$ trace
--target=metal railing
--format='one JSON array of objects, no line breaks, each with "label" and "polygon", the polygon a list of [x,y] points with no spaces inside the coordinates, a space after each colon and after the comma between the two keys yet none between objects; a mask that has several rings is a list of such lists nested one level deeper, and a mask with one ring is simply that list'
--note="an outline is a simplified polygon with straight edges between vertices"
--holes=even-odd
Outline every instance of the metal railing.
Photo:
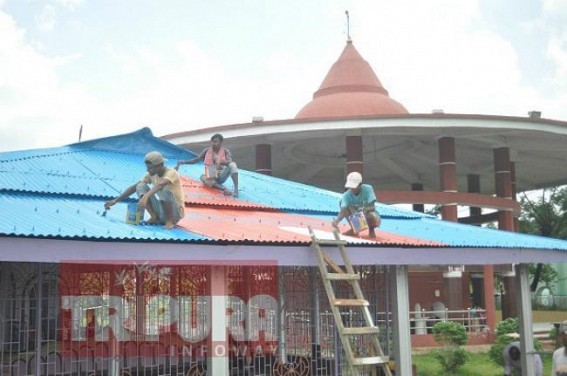
[{"label": "metal railing", "polygon": [[447,309],[439,310],[428,310],[410,311],[410,321],[411,333],[419,335],[431,333],[433,327],[436,323],[450,321],[457,322],[463,325],[468,333],[478,333],[484,331],[486,327],[486,312],[484,309],[472,308],[464,310],[451,310]]}]

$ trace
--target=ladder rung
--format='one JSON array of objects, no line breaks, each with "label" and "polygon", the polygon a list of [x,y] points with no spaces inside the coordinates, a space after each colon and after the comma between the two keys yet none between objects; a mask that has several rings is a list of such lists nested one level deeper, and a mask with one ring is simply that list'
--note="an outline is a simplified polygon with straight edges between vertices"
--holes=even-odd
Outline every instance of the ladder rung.
[{"label": "ladder rung", "polygon": [[374,356],[370,357],[354,358],[353,363],[353,365],[359,366],[366,365],[385,364],[389,362],[389,357],[387,356]]},{"label": "ladder rung", "polygon": [[377,327],[350,327],[346,328],[343,328],[343,334],[348,335],[353,335],[372,334],[378,334],[379,332],[379,328]]},{"label": "ladder rung", "polygon": [[346,245],[347,243],[348,242],[344,240],[326,239],[315,239],[317,240],[312,240],[313,242],[319,245]]},{"label": "ladder rung", "polygon": [[327,273],[325,276],[326,279],[331,280],[360,280],[360,275],[358,274],[338,273]]},{"label": "ladder rung", "polygon": [[369,302],[367,300],[361,299],[335,299],[332,303],[336,306],[369,306]]}]

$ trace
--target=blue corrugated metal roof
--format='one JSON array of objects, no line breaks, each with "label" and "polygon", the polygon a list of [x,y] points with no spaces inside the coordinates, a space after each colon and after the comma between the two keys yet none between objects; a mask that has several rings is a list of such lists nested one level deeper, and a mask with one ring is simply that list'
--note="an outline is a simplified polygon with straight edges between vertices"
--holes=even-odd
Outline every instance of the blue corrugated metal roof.
[{"label": "blue corrugated metal roof", "polygon": [[[125,204],[121,203],[111,209],[105,218],[101,216],[104,201],[115,196],[146,173],[142,158],[149,150],[158,150],[170,160],[165,164],[173,167],[177,159],[190,159],[196,154],[154,137],[147,128],[130,134],[105,138],[57,148],[0,153],[0,235],[9,236],[159,241],[215,241],[224,239],[205,236],[216,232],[207,230],[207,223],[193,223],[194,228],[199,227],[202,235],[191,233],[191,226],[184,229],[165,230],[157,226],[132,226],[124,223]],[[183,165],[180,172],[195,181],[186,187],[192,194],[186,195],[189,214],[193,205],[202,206],[212,202],[217,210],[255,210],[259,213],[270,211],[273,221],[274,213],[281,212],[281,216],[291,213],[330,220],[337,212],[341,194],[277,178],[245,171],[240,172],[240,195],[238,200],[225,198],[216,191],[202,188],[197,181],[203,170],[203,164]],[[400,244],[428,246],[423,240],[456,247],[488,247],[550,249],[567,250],[567,242],[457,224],[438,220],[426,215],[379,204],[378,208],[383,219],[380,235],[384,244]],[[277,242],[277,239],[264,239],[268,242]],[[293,218],[286,218],[286,222],[293,223]],[[257,239],[256,233],[248,239]],[[216,226],[212,218],[210,226]]]},{"label": "blue corrugated metal roof", "polygon": [[0,193],[0,206],[4,215],[0,215],[0,234],[12,236],[37,237],[82,238],[102,240],[106,239],[123,240],[168,241],[188,241],[207,240],[207,238],[181,229],[166,230],[159,226],[133,226],[125,223],[126,202],[121,202],[107,212],[106,216],[102,216],[104,211],[101,200],[67,197],[59,195],[50,196],[22,193],[24,194],[10,194]]},{"label": "blue corrugated metal roof", "polygon": [[[43,149],[35,155],[31,151],[0,154],[0,190],[7,190],[53,194],[67,194],[97,197],[115,197],[126,187],[141,178],[146,172],[142,157],[150,150],[159,150],[169,160],[165,165],[174,166],[177,160],[192,158],[195,154],[151,136],[146,128],[128,135],[111,137],[53,149]],[[340,194],[306,185],[248,171],[240,171],[239,176],[242,199],[285,211],[291,211],[303,213],[335,213],[338,209]],[[401,210],[385,205],[379,205],[382,217],[417,218],[423,214]],[[204,170],[203,163],[192,165],[183,165],[180,169],[181,173],[197,181]],[[232,184],[229,178],[227,185]]]},{"label": "blue corrugated metal roof", "polygon": [[380,230],[383,230],[427,240],[442,242],[452,247],[488,247],[550,249],[567,250],[567,242],[563,240],[555,239],[488,228],[462,224],[431,218],[423,218],[419,220],[409,220],[391,219],[383,222]]}]

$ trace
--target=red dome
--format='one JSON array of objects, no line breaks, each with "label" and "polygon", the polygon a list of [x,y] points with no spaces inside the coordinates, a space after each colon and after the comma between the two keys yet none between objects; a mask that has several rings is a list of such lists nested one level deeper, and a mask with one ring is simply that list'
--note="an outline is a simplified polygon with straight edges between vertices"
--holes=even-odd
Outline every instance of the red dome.
[{"label": "red dome", "polygon": [[349,40],[338,60],[333,65],[318,90],[313,96],[313,100],[300,110],[295,119],[339,117],[370,115],[409,114],[404,106],[389,97],[387,91],[383,86],[369,64],[361,56]]}]

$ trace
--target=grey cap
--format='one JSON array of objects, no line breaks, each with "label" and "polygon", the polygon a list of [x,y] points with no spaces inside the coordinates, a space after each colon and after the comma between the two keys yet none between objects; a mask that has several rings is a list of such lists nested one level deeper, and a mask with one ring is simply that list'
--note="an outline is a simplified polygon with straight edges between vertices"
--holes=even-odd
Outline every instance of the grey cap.
[{"label": "grey cap", "polygon": [[158,164],[163,164],[163,163],[168,160],[164,158],[161,153],[160,153],[156,151],[152,151],[148,153],[147,153],[144,159],[144,162],[153,166],[160,165]]}]

